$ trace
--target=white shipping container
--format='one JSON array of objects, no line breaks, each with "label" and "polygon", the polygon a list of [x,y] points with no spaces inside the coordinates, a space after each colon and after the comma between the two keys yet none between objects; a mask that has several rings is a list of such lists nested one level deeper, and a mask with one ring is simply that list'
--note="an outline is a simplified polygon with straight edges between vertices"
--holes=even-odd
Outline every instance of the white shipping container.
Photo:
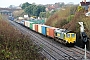
[{"label": "white shipping container", "polygon": [[33,29],[35,32],[35,24],[33,24]]},{"label": "white shipping container", "polygon": [[27,22],[27,27],[31,28],[30,27],[30,21]]},{"label": "white shipping container", "polygon": [[25,26],[28,27],[28,23],[30,22],[26,21],[25,22]]},{"label": "white shipping container", "polygon": [[25,25],[26,27],[30,27],[30,21],[25,21]]},{"label": "white shipping container", "polygon": [[42,25],[40,23],[38,26],[38,32],[41,33],[42,33]]},{"label": "white shipping container", "polygon": [[27,28],[27,21],[25,21],[25,25]]}]

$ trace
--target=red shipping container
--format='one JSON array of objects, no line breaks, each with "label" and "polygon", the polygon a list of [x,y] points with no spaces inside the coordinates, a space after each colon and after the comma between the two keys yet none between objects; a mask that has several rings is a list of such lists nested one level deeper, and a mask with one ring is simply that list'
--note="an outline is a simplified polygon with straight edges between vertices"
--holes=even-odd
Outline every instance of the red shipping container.
[{"label": "red shipping container", "polygon": [[38,32],[38,24],[35,24],[35,31]]},{"label": "red shipping container", "polygon": [[55,37],[55,35],[54,30],[58,28],[52,27],[50,28],[49,29],[49,36],[53,38]]}]

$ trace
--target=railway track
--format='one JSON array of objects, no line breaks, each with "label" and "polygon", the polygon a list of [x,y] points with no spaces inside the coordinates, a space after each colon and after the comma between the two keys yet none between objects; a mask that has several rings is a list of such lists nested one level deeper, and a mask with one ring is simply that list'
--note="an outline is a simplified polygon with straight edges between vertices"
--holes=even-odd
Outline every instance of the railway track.
[{"label": "railway track", "polygon": [[[75,47],[70,50],[75,50],[76,52],[82,54],[80,55],[84,55],[85,54],[85,50],[80,48],[76,46],[73,46]],[[90,59],[90,52],[88,51],[86,52],[87,54],[87,58]]]},{"label": "railway track", "polygon": [[[43,52],[41,53],[48,55],[49,57],[49,59],[54,60],[82,60],[83,56],[81,53],[79,53],[81,50],[79,52],[79,49],[73,48],[69,48],[62,45],[61,44],[57,45],[51,42],[50,41],[52,39],[49,39],[36,33],[31,31],[28,29],[27,29],[24,27],[20,25],[15,23],[16,22],[10,21],[11,23],[19,29],[20,29],[20,31],[24,32],[22,33],[26,33],[30,35],[31,35],[32,39],[33,40],[35,44],[40,45],[38,46],[42,45],[43,47],[42,46]],[[84,54],[84,51],[83,52]],[[78,53],[78,56],[77,54]],[[89,53],[89,55],[90,55],[90,54]],[[48,41],[48,40],[49,40],[49,41]]]},{"label": "railway track", "polygon": [[[30,36],[30,39],[32,39],[36,45],[40,46],[41,47],[41,45],[40,44],[38,44],[38,42],[34,41],[38,39],[33,39],[35,37],[31,35],[29,30],[11,21],[9,21],[14,27],[17,28],[19,31],[21,31],[22,33],[25,33],[27,35]],[[55,58],[55,56],[52,55],[45,48],[42,48],[43,49],[43,52],[40,52],[43,53],[44,56],[46,55],[48,57],[48,60],[57,60],[57,58]],[[16,27],[15,26],[16,26]],[[20,27],[21,27],[21,28]],[[31,38],[32,37],[32,38]],[[44,54],[45,54],[45,55]]]}]

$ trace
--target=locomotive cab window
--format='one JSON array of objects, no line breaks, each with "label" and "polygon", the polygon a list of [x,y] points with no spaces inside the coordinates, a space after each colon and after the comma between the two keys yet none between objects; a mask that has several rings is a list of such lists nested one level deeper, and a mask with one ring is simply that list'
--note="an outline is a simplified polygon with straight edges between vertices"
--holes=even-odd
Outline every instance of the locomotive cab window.
[{"label": "locomotive cab window", "polygon": [[71,37],[75,37],[75,34],[71,34]]},{"label": "locomotive cab window", "polygon": [[66,34],[66,37],[70,37],[70,34]]}]

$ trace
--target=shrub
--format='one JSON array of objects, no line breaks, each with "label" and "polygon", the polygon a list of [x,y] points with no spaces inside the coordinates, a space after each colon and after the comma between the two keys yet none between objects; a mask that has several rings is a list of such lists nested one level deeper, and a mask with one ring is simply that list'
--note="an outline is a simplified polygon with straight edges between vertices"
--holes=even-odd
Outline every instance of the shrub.
[{"label": "shrub", "polygon": [[71,15],[67,18],[68,22],[69,22],[73,19],[74,15]]},{"label": "shrub", "polygon": [[0,60],[42,60],[43,59],[44,60],[45,58],[41,56],[38,52],[39,52],[40,48],[33,44],[33,43],[30,39],[30,37],[24,35],[16,29],[11,26],[10,25],[9,23],[4,20],[1,20],[0,18]]},{"label": "shrub", "polygon": [[60,24],[61,27],[68,23],[69,22],[65,19],[61,21]]},{"label": "shrub", "polygon": [[77,11],[79,12],[84,11],[84,8],[82,6],[78,6]]}]

